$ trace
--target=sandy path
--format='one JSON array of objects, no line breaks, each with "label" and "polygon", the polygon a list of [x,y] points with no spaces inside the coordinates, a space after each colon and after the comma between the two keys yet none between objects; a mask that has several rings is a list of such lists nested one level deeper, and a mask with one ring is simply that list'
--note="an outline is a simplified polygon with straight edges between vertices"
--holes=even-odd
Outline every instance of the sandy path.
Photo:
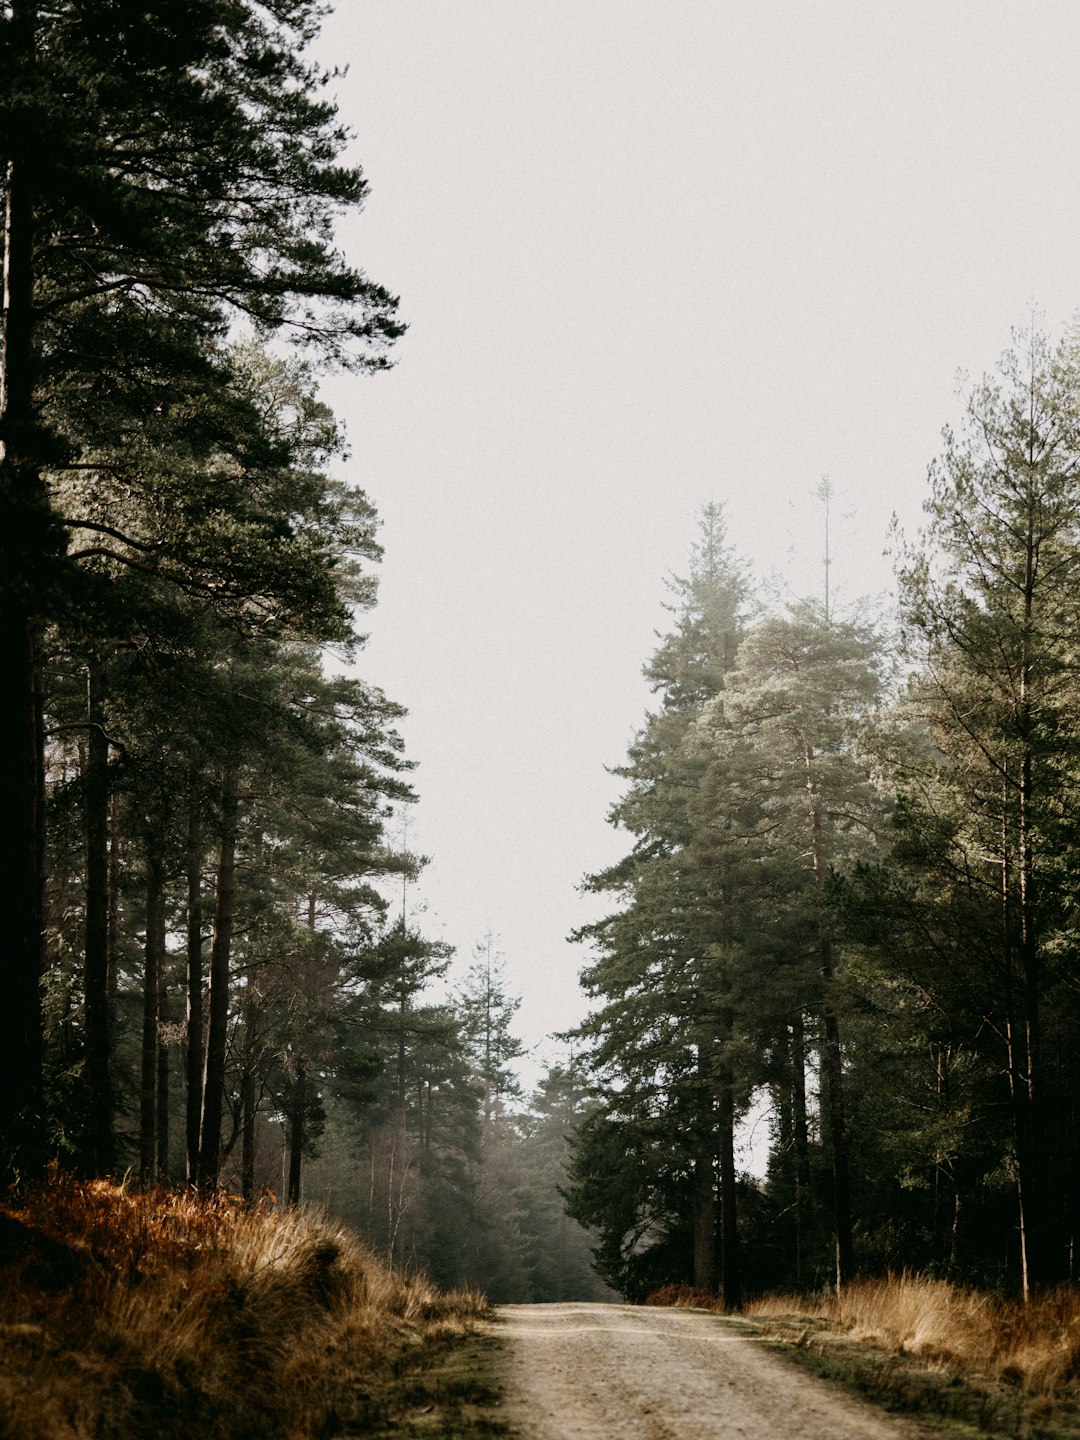
[{"label": "sandy path", "polygon": [[647,1309],[602,1304],[548,1304],[499,1307],[497,1329],[506,1343],[505,1416],[522,1440],[742,1440],[911,1440],[939,1433],[911,1421],[886,1415],[780,1359],[708,1315],[676,1309]]}]

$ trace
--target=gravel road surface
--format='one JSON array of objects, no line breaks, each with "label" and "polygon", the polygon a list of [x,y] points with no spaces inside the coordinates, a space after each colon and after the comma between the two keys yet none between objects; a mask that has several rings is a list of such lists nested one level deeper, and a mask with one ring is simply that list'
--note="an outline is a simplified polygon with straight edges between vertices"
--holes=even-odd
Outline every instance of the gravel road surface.
[{"label": "gravel road surface", "polygon": [[718,1316],[672,1308],[645,1308],[598,1304],[544,1304],[499,1307],[497,1330],[506,1343],[504,1415],[521,1440],[757,1440],[921,1440],[941,1432],[913,1421],[889,1416],[787,1362],[726,1326]]}]

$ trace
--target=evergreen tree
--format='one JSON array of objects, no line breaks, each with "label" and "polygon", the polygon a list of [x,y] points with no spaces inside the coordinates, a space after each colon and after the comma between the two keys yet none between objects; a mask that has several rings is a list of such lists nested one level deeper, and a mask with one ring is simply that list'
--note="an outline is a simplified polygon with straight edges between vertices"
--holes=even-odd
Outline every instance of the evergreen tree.
[{"label": "evergreen tree", "polygon": [[[744,571],[725,545],[722,510],[712,505],[704,510],[689,577],[675,582],[677,625],[661,643],[644,672],[662,701],[632,745],[628,766],[616,771],[631,783],[610,817],[636,836],[633,849],[623,862],[586,881],[589,889],[619,895],[622,908],[580,933],[594,943],[598,959],[584,971],[583,984],[604,1002],[579,1031],[589,1041],[601,1104],[578,1134],[572,1176],[571,1213],[599,1230],[601,1274],[612,1284],[639,1292],[647,1280],[685,1278],[706,1290],[716,1285],[716,1184],[718,1163],[728,1212],[721,1217],[722,1281],[728,1302],[737,1306],[740,1295],[732,1178],[735,1112],[740,1099],[727,1067],[730,1018],[723,967],[724,897],[715,877],[702,870],[692,849],[693,829],[689,807],[707,765],[689,739],[705,705],[719,693],[734,662],[749,602]],[[602,1191],[593,1180],[599,1163],[617,1179]]]},{"label": "evergreen tree", "polygon": [[496,948],[496,937],[489,930],[475,947],[473,961],[458,989],[456,1003],[467,1053],[483,1086],[483,1117],[488,1128],[502,1116],[506,1100],[520,1096],[520,1086],[512,1065],[524,1052],[523,1045],[511,1032],[513,1019],[521,1003],[520,998],[507,996],[505,985],[505,971],[501,954]]},{"label": "evergreen tree", "polygon": [[876,947],[899,973],[921,988],[1007,1083],[1019,1217],[1019,1267],[1024,1293],[1069,1274],[1077,1137],[1070,1104],[1077,1016],[1069,961],[1075,866],[1072,822],[1077,781],[1075,637],[1080,616],[1080,420],[1075,370],[1066,351],[1054,352],[1043,335],[1028,332],[969,400],[966,428],[959,437],[946,430],[944,454],[933,468],[921,551],[905,556],[899,569],[907,654],[917,667],[907,699],[907,714],[925,727],[929,745],[896,750],[895,782],[901,793],[897,875],[864,877],[863,912],[878,911]]},{"label": "evergreen tree", "polygon": [[[830,871],[847,867],[874,845],[885,824],[880,797],[857,753],[858,730],[881,697],[880,644],[871,629],[856,622],[836,620],[804,602],[785,616],[767,616],[748,632],[724,693],[707,707],[698,728],[713,758],[708,779],[692,809],[701,847],[714,851],[723,842],[726,870],[740,895],[740,928],[745,983],[758,990],[757,1043],[788,1062],[797,1221],[808,1177],[804,1066],[808,1023],[816,1022],[813,1040],[821,1059],[821,1104],[831,1163],[836,1284],[850,1278],[854,1266],[849,1149],[837,982],[840,965],[827,893]],[[775,1008],[769,1013],[761,1002],[766,996]]]},{"label": "evergreen tree", "polygon": [[[319,15],[313,0],[292,0],[271,10],[239,0],[197,0],[178,18],[175,5],[39,6],[36,0],[13,0],[0,20],[0,150],[4,179],[4,293],[0,343],[0,545],[0,738],[0,806],[8,818],[0,858],[15,897],[0,921],[0,954],[5,981],[0,1142],[7,1176],[36,1169],[43,1159],[39,977],[42,971],[43,741],[41,715],[42,621],[97,602],[73,582],[69,539],[53,498],[59,479],[93,462],[103,432],[116,441],[118,413],[135,432],[134,416],[189,416],[211,402],[230,372],[219,342],[231,316],[244,316],[260,331],[286,330],[335,359],[367,369],[384,363],[383,346],[398,333],[393,298],[344,263],[332,246],[330,221],[341,208],[361,203],[366,185],[360,172],[336,163],[345,139],[329,102],[319,94],[324,79],[301,58]],[[108,536],[108,522],[81,515],[86,527]]]},{"label": "evergreen tree", "polygon": [[518,1203],[531,1300],[539,1302],[604,1299],[610,1294],[592,1268],[592,1235],[568,1215],[563,1195],[570,1177],[571,1149],[573,1139],[591,1106],[579,1069],[572,1058],[567,1065],[552,1064],[544,1074],[524,1116],[519,1117],[521,1178]]}]

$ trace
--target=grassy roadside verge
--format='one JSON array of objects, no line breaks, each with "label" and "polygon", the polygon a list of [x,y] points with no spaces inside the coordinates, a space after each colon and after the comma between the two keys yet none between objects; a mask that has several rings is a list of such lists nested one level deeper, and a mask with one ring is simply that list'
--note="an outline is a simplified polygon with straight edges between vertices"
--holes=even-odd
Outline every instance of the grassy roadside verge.
[{"label": "grassy roadside verge", "polygon": [[486,1416],[495,1397],[486,1378],[485,1299],[475,1294],[441,1294],[424,1281],[393,1275],[350,1235],[309,1214],[245,1208],[227,1197],[210,1203],[170,1192],[145,1193],[58,1177],[17,1206],[0,1206],[0,1432],[6,1440],[132,1440],[153,1434],[161,1440],[321,1440],[334,1436],[433,1435],[478,1440],[501,1432]]},{"label": "grassy roadside verge", "polygon": [[388,1427],[369,1432],[380,1440],[458,1440],[493,1440],[497,1437],[508,1437],[513,1433],[500,1414],[501,1393],[494,1375],[500,1346],[492,1334],[482,1328],[479,1332],[432,1355],[428,1363],[400,1377],[392,1413],[388,1415]]},{"label": "grassy roadside verge", "polygon": [[[812,1371],[842,1384],[888,1409],[930,1422],[955,1435],[1000,1440],[1080,1440],[1080,1295],[1068,1290],[1054,1292],[1026,1306],[1000,1301],[985,1294],[909,1274],[849,1285],[839,1296],[807,1297],[767,1296],[752,1303],[743,1315],[726,1317],[727,1322]],[[652,1301],[718,1308],[709,1298],[674,1286]]]}]

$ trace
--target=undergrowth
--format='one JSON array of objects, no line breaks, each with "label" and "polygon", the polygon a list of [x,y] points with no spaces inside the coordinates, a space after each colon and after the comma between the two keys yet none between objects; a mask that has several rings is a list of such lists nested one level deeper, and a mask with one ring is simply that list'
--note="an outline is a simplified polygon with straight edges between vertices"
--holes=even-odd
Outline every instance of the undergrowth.
[{"label": "undergrowth", "polygon": [[[820,1372],[841,1380],[893,1408],[936,1415],[978,1434],[1036,1440],[1080,1436],[1080,1292],[1067,1288],[1050,1291],[1024,1304],[939,1280],[907,1273],[851,1283],[838,1292],[813,1296],[767,1295],[749,1303],[742,1314],[751,1328]],[[722,1310],[722,1304],[714,1297],[686,1286],[667,1286],[646,1302]]]},{"label": "undergrowth", "polygon": [[150,1435],[166,1440],[256,1440],[387,1433],[415,1375],[448,1347],[472,1335],[488,1312],[487,1300],[473,1293],[442,1294],[421,1278],[407,1278],[390,1271],[349,1234],[306,1212],[246,1207],[230,1196],[210,1200],[165,1191],[149,1192],[58,1176],[16,1205],[0,1205],[0,1433],[9,1440],[125,1440]]}]

